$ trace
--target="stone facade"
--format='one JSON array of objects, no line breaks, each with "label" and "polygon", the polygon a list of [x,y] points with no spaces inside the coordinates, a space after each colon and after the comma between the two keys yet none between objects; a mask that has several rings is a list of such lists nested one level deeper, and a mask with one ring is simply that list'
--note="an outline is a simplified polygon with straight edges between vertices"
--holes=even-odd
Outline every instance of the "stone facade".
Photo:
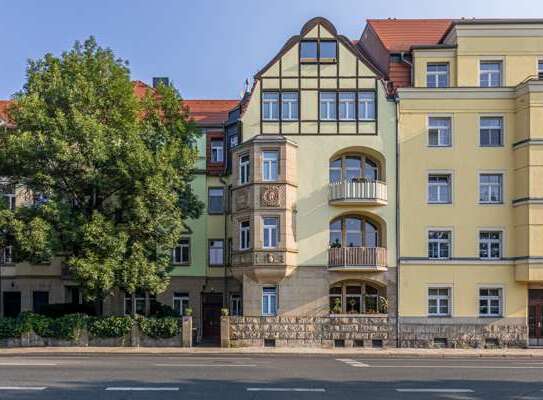
[{"label": "stone facade", "polygon": [[222,317],[221,324],[223,325],[222,334],[228,337],[221,340],[223,347],[264,346],[267,340],[274,340],[274,345],[278,347],[346,347],[361,346],[368,347],[395,346],[395,320],[385,315],[358,315],[356,316],[299,317]]},{"label": "stone facade", "polygon": [[400,320],[400,347],[407,347],[429,348],[436,347],[461,348],[526,347],[528,339],[528,328],[525,321],[504,320],[490,321],[485,322],[480,319],[460,320],[455,318],[443,321],[404,321]]}]

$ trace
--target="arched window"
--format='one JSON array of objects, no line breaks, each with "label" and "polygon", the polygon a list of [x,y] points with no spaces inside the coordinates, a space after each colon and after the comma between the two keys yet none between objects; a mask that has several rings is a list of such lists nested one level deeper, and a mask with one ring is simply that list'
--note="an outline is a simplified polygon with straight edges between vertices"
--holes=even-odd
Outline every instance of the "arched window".
[{"label": "arched window", "polygon": [[364,282],[349,281],[349,282],[340,283],[336,284],[330,288],[329,294],[330,314],[363,314],[388,313],[388,306],[385,295],[385,290],[382,288],[380,289],[372,284]]},{"label": "arched window", "polygon": [[372,221],[364,217],[356,216],[345,216],[333,220],[330,224],[330,247],[380,247],[381,243],[379,227]]},{"label": "arched window", "polygon": [[375,160],[368,156],[360,154],[350,154],[346,155],[343,155],[331,161],[330,160],[329,173],[330,182],[336,182],[344,180],[350,181],[363,179],[370,180],[377,180],[381,179],[379,165]]}]

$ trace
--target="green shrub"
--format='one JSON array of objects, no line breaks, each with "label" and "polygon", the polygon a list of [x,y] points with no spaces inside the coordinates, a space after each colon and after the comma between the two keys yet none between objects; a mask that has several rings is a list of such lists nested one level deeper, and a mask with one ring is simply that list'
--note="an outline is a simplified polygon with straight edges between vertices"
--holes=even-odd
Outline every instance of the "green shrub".
[{"label": "green shrub", "polygon": [[138,320],[139,326],[143,333],[148,336],[152,338],[169,338],[175,336],[179,334],[179,320],[176,318],[140,318]]},{"label": "green shrub", "polygon": [[127,335],[130,331],[133,325],[133,319],[130,317],[125,317],[112,316],[108,317],[102,317],[90,318],[87,325],[88,327],[89,333],[96,337],[106,338],[117,337],[121,337]]},{"label": "green shrub", "polygon": [[21,327],[15,318],[0,318],[0,339],[13,338],[17,338],[21,336],[22,332]]},{"label": "green shrub", "polygon": [[67,315],[57,318],[51,318],[36,314],[30,313],[21,313],[17,319],[23,333],[32,330],[39,336],[46,338],[50,338],[70,340],[74,340],[78,338],[80,331],[86,327],[87,316],[80,314],[73,314]]}]

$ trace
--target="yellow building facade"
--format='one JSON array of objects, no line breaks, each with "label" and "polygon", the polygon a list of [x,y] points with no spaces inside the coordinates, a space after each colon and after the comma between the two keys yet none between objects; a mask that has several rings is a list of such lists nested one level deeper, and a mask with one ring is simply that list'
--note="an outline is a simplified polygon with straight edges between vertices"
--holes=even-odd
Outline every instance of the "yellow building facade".
[{"label": "yellow building facade", "polygon": [[412,87],[398,88],[400,212],[400,327],[407,345],[437,343],[451,345],[541,345],[541,305],[543,282],[543,224],[542,142],[543,130],[543,83],[540,79],[543,50],[543,24],[532,21],[490,21],[462,20],[454,22],[440,43],[432,46],[415,46],[411,48]]}]

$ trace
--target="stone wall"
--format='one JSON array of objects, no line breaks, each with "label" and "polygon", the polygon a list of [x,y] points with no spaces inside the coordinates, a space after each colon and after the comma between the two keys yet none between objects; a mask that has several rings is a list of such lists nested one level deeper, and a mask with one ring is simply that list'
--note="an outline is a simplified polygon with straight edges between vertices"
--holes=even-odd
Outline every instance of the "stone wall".
[{"label": "stone wall", "polygon": [[182,347],[192,347],[192,317],[185,317],[180,320],[179,327],[179,334],[169,338],[154,338],[147,336],[135,325],[129,334],[122,337],[112,338],[104,338],[94,337],[88,333],[86,329],[79,331],[75,340],[68,340],[52,338],[42,338],[32,331],[22,334],[20,338],[14,338],[0,339],[0,348],[23,347],[95,347]]},{"label": "stone wall", "polygon": [[395,320],[385,315],[358,315],[356,316],[299,317],[278,316],[274,317],[222,317],[221,322],[221,342],[223,347],[239,347],[273,345],[280,347],[346,347],[361,346],[368,347],[395,346]]},{"label": "stone wall", "polygon": [[483,323],[482,321],[475,322],[450,320],[443,322],[400,322],[400,347],[429,348],[443,347],[452,348],[461,348],[526,347],[528,338],[528,328],[525,322],[521,323],[503,321]]}]

